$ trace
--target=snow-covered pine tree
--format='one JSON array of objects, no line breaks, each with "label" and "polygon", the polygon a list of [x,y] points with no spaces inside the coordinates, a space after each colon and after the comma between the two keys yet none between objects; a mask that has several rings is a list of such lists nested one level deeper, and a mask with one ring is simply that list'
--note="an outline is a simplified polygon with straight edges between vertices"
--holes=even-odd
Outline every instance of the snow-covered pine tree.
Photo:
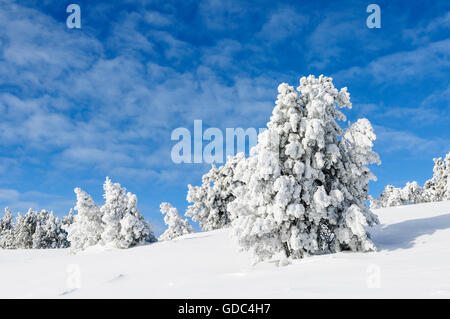
[{"label": "snow-covered pine tree", "polygon": [[100,242],[102,233],[104,229],[101,210],[94,202],[90,195],[79,188],[75,188],[74,191],[77,197],[77,202],[75,208],[77,214],[73,216],[73,223],[64,225],[63,229],[67,232],[67,239],[70,243],[71,250],[75,252],[97,244]]},{"label": "snow-covered pine tree", "polygon": [[143,243],[147,243],[156,242],[157,240],[153,233],[152,228],[150,223],[146,222],[144,218],[137,208],[137,196],[128,191],[127,196],[128,199],[127,204],[127,209],[122,218],[120,223],[121,225],[120,235],[119,248],[128,248]]},{"label": "snow-covered pine tree", "polygon": [[231,222],[230,214],[227,210],[227,205],[236,198],[231,191],[243,182],[236,180],[234,172],[238,163],[244,158],[244,154],[240,153],[235,156],[229,157],[225,165],[218,167],[212,166],[211,170],[202,177],[202,186],[194,186],[188,185],[187,201],[193,203],[187,210],[185,216],[192,218],[193,222],[198,222],[203,230],[208,231],[229,226]]},{"label": "snow-covered pine tree", "polygon": [[104,229],[101,235],[102,240],[104,244],[113,246],[119,248],[128,248],[144,242],[154,242],[156,239],[151,229],[150,224],[146,222],[141,214],[137,209],[137,198],[134,194],[126,192],[126,189],[121,187],[119,183],[113,183],[107,176],[104,186],[104,192],[105,203],[101,208],[102,220],[104,224]]},{"label": "snow-covered pine tree", "polygon": [[446,176],[446,182],[444,185],[443,200],[450,200],[450,152],[446,155],[445,160],[446,168],[446,172],[444,176]]},{"label": "snow-covered pine tree", "polygon": [[30,208],[25,215],[18,213],[17,221],[15,227],[13,236],[15,244],[14,243],[14,248],[21,249],[29,249],[33,248],[33,236],[36,230],[37,218],[37,213]]},{"label": "snow-covered pine tree", "polygon": [[32,236],[33,243],[31,248],[37,249],[41,249],[46,248],[45,236],[45,232],[43,229],[44,224],[42,220],[40,220],[40,216],[38,216],[38,222],[37,220],[35,231]]},{"label": "snow-covered pine tree", "polygon": [[44,241],[45,245],[43,248],[49,249],[60,248],[64,248],[68,247],[67,236],[66,232],[62,230],[62,225],[58,217],[55,217],[53,212],[42,211],[46,213],[45,214],[45,221],[43,225],[44,235]]},{"label": "snow-covered pine tree", "polygon": [[3,230],[8,230],[13,229],[13,217],[12,213],[9,208],[10,207],[5,207],[5,211],[4,216],[1,220],[0,218],[0,234],[2,234]]},{"label": "snow-covered pine tree", "polygon": [[424,190],[421,186],[417,185],[419,184],[415,181],[411,182],[407,182],[405,186],[402,190],[402,198],[406,204],[415,204],[422,203],[427,201],[424,196]]},{"label": "snow-covered pine tree", "polygon": [[403,201],[401,197],[401,189],[397,188],[392,185],[387,185],[379,196],[378,198],[374,199],[375,198],[370,198],[370,208],[373,209],[379,209],[379,208],[395,206],[403,205]]},{"label": "snow-covered pine tree", "polygon": [[15,244],[14,237],[14,228],[15,226],[13,220],[13,216],[9,208],[7,207],[6,206],[4,216],[2,220],[0,220],[0,248],[7,249],[13,249]]},{"label": "snow-covered pine tree", "polygon": [[433,185],[433,201],[450,200],[450,151],[444,159],[438,158],[433,159],[435,164],[433,170],[433,176],[431,180]]},{"label": "snow-covered pine tree", "polygon": [[66,232],[63,231],[61,223],[57,217],[55,217],[53,212],[49,212],[43,209],[40,213],[36,213],[36,227],[32,237],[33,239],[33,244],[32,248],[39,249],[47,249],[64,248],[68,247],[68,243],[66,239]]},{"label": "snow-covered pine tree", "polygon": [[426,202],[431,202],[435,201],[435,186],[434,182],[430,179],[426,181],[423,188],[423,201]]},{"label": "snow-covered pine tree", "polygon": [[177,237],[187,234],[191,233],[195,230],[189,224],[187,219],[183,219],[178,213],[178,210],[169,203],[164,202],[160,204],[160,210],[162,214],[165,214],[164,221],[168,228],[159,238],[159,240],[170,240]]},{"label": "snow-covered pine tree", "polygon": [[59,244],[60,248],[66,248],[70,247],[70,242],[69,242],[67,237],[68,237],[67,229],[73,224],[74,220],[74,212],[73,208],[70,208],[68,215],[64,216],[60,223],[60,240]]},{"label": "snow-covered pine tree", "polygon": [[73,208],[70,208],[68,215],[63,217],[61,223],[64,227],[68,227],[70,225],[74,222],[74,212]]},{"label": "snow-covered pine tree", "polygon": [[298,90],[301,96],[290,86],[284,83],[278,87],[279,94],[267,130],[258,136],[258,143],[251,151],[250,157],[239,162],[234,175],[244,183],[233,190],[236,199],[227,206],[233,218],[232,224],[234,237],[243,249],[251,250],[255,262],[267,259],[279,254],[293,258],[300,258],[307,255],[330,253],[343,250],[366,251],[375,249],[364,227],[378,222],[377,217],[366,208],[368,181],[375,178],[366,165],[372,163],[379,163],[378,155],[372,151],[372,141],[376,138],[368,120],[360,120],[344,131],[335,120],[345,120],[345,116],[336,107],[352,108],[346,87],[339,91],[334,87],[331,78],[310,76],[301,78]]}]

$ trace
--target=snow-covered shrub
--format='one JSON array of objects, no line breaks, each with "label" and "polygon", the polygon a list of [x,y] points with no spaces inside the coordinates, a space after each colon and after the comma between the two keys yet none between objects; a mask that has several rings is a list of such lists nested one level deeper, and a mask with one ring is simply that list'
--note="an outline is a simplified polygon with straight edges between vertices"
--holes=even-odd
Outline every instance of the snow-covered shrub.
[{"label": "snow-covered shrub", "polygon": [[88,194],[79,188],[75,188],[74,191],[77,198],[77,202],[74,208],[77,212],[77,214],[73,216],[73,221],[63,226],[67,233],[67,239],[70,243],[71,249],[73,251],[78,251],[94,245],[98,244],[101,239],[101,235],[104,228],[102,221],[102,217],[100,209],[95,203],[89,194]]},{"label": "snow-covered shrub", "polygon": [[104,192],[105,204],[100,208],[104,228],[101,237],[103,244],[107,245],[111,245],[118,248],[128,248],[144,242],[154,242],[156,239],[151,229],[150,224],[146,222],[137,208],[137,196],[125,190],[127,189],[121,187],[119,183],[113,183],[107,176],[104,186]]},{"label": "snow-covered shrub", "polygon": [[234,176],[243,183],[232,191],[236,199],[228,204],[228,210],[232,216],[233,235],[242,248],[252,251],[255,262],[281,254],[293,258],[300,258],[307,255],[330,253],[344,250],[367,251],[376,249],[364,227],[378,222],[378,218],[366,208],[368,181],[375,178],[366,165],[379,162],[378,155],[371,150],[375,136],[369,121],[364,118],[343,131],[336,120],[345,120],[345,116],[336,108],[352,108],[346,87],[339,91],[334,87],[331,78],[310,76],[301,78],[297,93],[292,86],[283,83],[278,88],[279,94],[267,130],[258,135],[258,143],[251,151],[250,157],[237,162]]},{"label": "snow-covered shrub", "polygon": [[167,202],[160,203],[160,209],[162,214],[165,214],[164,221],[168,228],[159,238],[159,240],[170,240],[177,237],[187,234],[192,233],[194,230],[189,224],[187,219],[183,219],[178,213],[177,209]]},{"label": "snow-covered shrub", "polygon": [[194,186],[188,185],[187,201],[194,203],[187,210],[185,215],[192,218],[193,222],[199,222],[202,229],[208,231],[229,226],[231,222],[230,214],[227,209],[227,205],[236,198],[231,191],[235,188],[243,183],[235,179],[235,170],[237,165],[244,157],[244,153],[240,153],[233,157],[229,157],[225,165],[218,167],[212,166],[211,170],[202,177],[202,186]]}]

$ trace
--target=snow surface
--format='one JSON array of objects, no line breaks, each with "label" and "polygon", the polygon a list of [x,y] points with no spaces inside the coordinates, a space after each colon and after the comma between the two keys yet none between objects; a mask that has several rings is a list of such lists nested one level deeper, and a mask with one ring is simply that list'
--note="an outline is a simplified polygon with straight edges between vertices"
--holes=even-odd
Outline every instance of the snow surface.
[{"label": "snow surface", "polygon": [[229,229],[185,235],[173,240],[123,250],[93,247],[78,255],[69,255],[68,249],[42,250],[0,250],[0,298],[156,298],[383,298],[396,297],[429,298],[450,298],[450,201],[378,209],[374,211],[379,217],[381,224],[369,230],[379,252],[365,253],[342,253],[304,258],[284,267],[277,267],[275,262],[264,262],[252,267],[248,253],[237,252],[237,247],[230,239]]}]

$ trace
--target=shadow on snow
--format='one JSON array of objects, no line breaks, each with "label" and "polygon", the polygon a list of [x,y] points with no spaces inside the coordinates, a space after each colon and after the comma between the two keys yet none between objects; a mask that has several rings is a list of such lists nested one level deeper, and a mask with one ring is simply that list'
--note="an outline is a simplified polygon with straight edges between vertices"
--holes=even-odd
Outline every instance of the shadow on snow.
[{"label": "shadow on snow", "polygon": [[432,235],[435,231],[450,228],[450,214],[442,215],[433,217],[409,220],[386,226],[384,225],[379,225],[370,229],[371,238],[379,250],[386,250],[407,249],[413,247],[415,239],[423,235]]}]

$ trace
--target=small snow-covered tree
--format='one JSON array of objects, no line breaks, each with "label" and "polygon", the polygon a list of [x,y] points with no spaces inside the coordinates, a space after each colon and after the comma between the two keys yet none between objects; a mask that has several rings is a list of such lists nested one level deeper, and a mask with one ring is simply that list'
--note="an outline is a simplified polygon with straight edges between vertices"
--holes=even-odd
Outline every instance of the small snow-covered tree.
[{"label": "small snow-covered tree", "polygon": [[161,240],[170,240],[177,237],[187,234],[191,233],[195,230],[189,224],[187,219],[183,219],[178,213],[177,209],[167,202],[160,203],[160,209],[162,214],[165,214],[164,221],[168,228],[159,238]]},{"label": "small snow-covered tree", "polygon": [[421,186],[417,185],[419,184],[415,181],[411,182],[407,182],[405,186],[402,191],[402,197],[404,201],[405,202],[409,204],[416,204],[421,203],[426,201],[424,197],[424,190]]},{"label": "small snow-covered tree", "polygon": [[7,207],[6,206],[4,216],[2,220],[0,220],[0,248],[7,249],[13,249],[15,245],[14,236],[14,228],[15,226],[13,220],[13,216],[9,208]]},{"label": "small snow-covered tree", "polygon": [[236,180],[234,172],[238,163],[244,158],[244,154],[240,153],[233,157],[229,157],[225,165],[218,167],[212,166],[211,170],[202,177],[202,186],[194,186],[188,185],[187,201],[194,203],[187,210],[185,215],[192,218],[193,222],[198,222],[203,230],[208,231],[229,226],[231,223],[231,218],[227,208],[228,203],[234,200],[233,190],[243,182]]},{"label": "small snow-covered tree", "polygon": [[73,224],[74,220],[74,212],[73,208],[70,208],[68,215],[64,216],[61,221],[60,224],[60,241],[59,246],[62,248],[66,248],[70,247],[70,242],[69,242],[67,237],[68,237],[67,229]]},{"label": "small snow-covered tree", "polygon": [[423,192],[422,196],[423,198],[423,202],[431,202],[435,201],[435,185],[434,183],[431,179],[426,181],[423,188]]},{"label": "small snow-covered tree", "polygon": [[401,198],[401,189],[397,188],[392,185],[387,185],[383,191],[379,196],[377,199],[371,198],[370,203],[370,208],[372,209],[376,209],[386,207],[403,205],[403,201]]},{"label": "small snow-covered tree", "polygon": [[68,243],[66,237],[67,235],[65,231],[63,231],[61,222],[58,218],[54,216],[53,212],[49,212],[45,210],[40,211],[42,212],[36,214],[36,227],[35,231],[33,235],[33,248],[42,249],[47,249],[64,248],[68,247]]},{"label": "small snow-covered tree", "polygon": [[121,187],[119,183],[113,183],[107,176],[104,186],[104,192],[105,203],[101,208],[102,220],[104,224],[104,229],[101,235],[102,240],[104,244],[112,245],[118,248],[128,248],[144,242],[154,242],[156,239],[151,229],[150,224],[146,222],[141,214],[137,209],[137,198],[134,194],[126,192],[126,189]]},{"label": "small snow-covered tree", "polygon": [[234,189],[235,200],[227,206],[231,214],[234,237],[243,249],[251,250],[255,262],[268,259],[279,254],[294,258],[300,258],[307,255],[323,254],[344,250],[367,251],[376,249],[364,227],[378,222],[377,217],[366,208],[368,182],[375,178],[366,165],[379,162],[378,155],[371,150],[375,136],[368,120],[360,120],[346,130],[342,129],[337,122],[346,118],[337,108],[351,107],[350,99],[346,89],[337,90],[333,85],[331,78],[310,76],[301,78],[298,89],[299,94],[290,86],[284,83],[278,87],[279,94],[267,130],[258,136],[258,143],[251,151],[250,157],[238,163],[235,172],[235,177],[243,183]]},{"label": "small snow-covered tree", "polygon": [[144,218],[137,208],[137,196],[129,192],[127,194],[128,201],[127,204],[127,210],[124,214],[120,222],[121,226],[120,235],[119,248],[127,248],[143,243],[149,243],[157,241],[156,237],[155,237],[150,224],[144,220]]},{"label": "small snow-covered tree", "polygon": [[444,159],[438,158],[433,159],[435,165],[433,169],[433,175],[432,179],[434,195],[434,201],[450,200],[450,151]]},{"label": "small snow-covered tree", "polygon": [[1,220],[0,218],[0,236],[4,230],[9,230],[13,229],[13,216],[11,210],[8,208],[10,207],[5,207],[5,211],[4,216]]},{"label": "small snow-covered tree", "polygon": [[77,197],[77,202],[75,208],[77,214],[73,216],[73,222],[63,226],[63,228],[67,233],[67,239],[70,243],[71,250],[76,251],[82,250],[90,246],[96,245],[100,242],[102,233],[104,228],[102,220],[102,214],[99,207],[94,202],[90,195],[79,188],[75,188],[74,191]]},{"label": "small snow-covered tree", "polygon": [[70,208],[68,215],[63,217],[61,223],[64,227],[68,227],[70,225],[74,222],[74,212],[73,208]]},{"label": "small snow-covered tree", "polygon": [[33,248],[33,236],[36,230],[37,218],[37,213],[30,208],[25,215],[18,213],[18,215],[15,229],[14,230],[14,242],[15,240],[14,248],[23,249],[29,249]]}]

